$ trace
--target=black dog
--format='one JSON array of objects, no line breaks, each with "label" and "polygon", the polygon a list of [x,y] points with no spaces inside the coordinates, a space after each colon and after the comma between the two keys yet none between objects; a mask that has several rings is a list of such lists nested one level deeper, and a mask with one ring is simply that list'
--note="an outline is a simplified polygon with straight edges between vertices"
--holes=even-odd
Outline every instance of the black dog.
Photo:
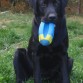
[{"label": "black dog", "polygon": [[[31,4],[34,11],[34,15],[35,15],[33,22],[33,25],[31,37],[29,43],[29,45],[27,49],[21,48],[17,49],[15,53],[14,62],[14,67],[16,75],[16,79],[17,83],[23,83],[31,77],[33,77],[34,81],[34,83],[42,83],[43,80],[52,83],[70,83],[70,77],[69,75],[71,71],[73,64],[73,60],[68,57],[68,52],[67,54],[68,46],[68,34],[66,26],[65,12],[65,8],[68,0],[30,0],[30,4]],[[41,21],[48,22],[52,22],[56,24],[56,28],[53,41],[52,42],[49,46],[43,46],[39,43],[38,38],[38,34],[39,26]]]}]

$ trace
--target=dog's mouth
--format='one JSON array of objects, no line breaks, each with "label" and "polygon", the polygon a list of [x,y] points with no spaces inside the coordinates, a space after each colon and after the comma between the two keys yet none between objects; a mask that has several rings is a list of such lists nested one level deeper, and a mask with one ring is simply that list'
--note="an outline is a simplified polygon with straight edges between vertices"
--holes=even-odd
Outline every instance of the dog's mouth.
[{"label": "dog's mouth", "polygon": [[47,18],[43,18],[40,20],[46,23],[56,23],[56,20],[51,20]]},{"label": "dog's mouth", "polygon": [[38,33],[39,35],[39,41],[41,45],[46,46],[50,45],[53,41],[55,30],[56,28],[57,18],[58,20],[57,15],[54,11],[54,13],[50,12],[51,13],[46,14],[43,16],[41,16],[41,20]]}]

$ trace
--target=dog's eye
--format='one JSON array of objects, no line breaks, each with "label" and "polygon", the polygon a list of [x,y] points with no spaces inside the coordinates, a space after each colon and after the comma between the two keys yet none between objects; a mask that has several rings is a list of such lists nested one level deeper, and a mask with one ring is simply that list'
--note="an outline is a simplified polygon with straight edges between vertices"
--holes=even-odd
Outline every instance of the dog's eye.
[{"label": "dog's eye", "polygon": [[42,4],[42,6],[44,9],[47,5],[46,4]]}]

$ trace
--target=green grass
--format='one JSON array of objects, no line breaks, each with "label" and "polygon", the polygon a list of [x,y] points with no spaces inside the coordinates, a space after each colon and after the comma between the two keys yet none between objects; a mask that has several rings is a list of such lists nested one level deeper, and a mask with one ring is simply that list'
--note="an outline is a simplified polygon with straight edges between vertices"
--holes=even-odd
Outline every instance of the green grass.
[{"label": "green grass", "polygon": [[79,18],[77,17],[75,18],[77,18],[80,20],[78,21],[79,20],[74,19],[74,17],[70,18],[67,19],[67,24],[69,35],[69,48],[68,53],[69,51],[69,56],[70,56],[74,59],[74,63],[73,70],[71,76],[71,83],[83,83],[83,64],[82,66],[83,62],[83,23],[79,21],[81,21],[83,21],[83,17],[81,20],[79,16]]},{"label": "green grass", "polygon": [[[7,13],[3,13],[5,14],[0,14],[0,83],[15,83],[15,76],[13,66],[13,61],[14,53],[16,48],[25,47],[25,48],[27,47],[31,32],[32,21],[33,15],[31,13],[25,14],[17,14]],[[81,17],[68,17],[67,19],[67,23],[69,38],[69,47],[68,52],[70,57],[74,58],[74,63],[73,70],[71,74],[71,83],[83,83],[83,18]],[[33,83],[33,81],[29,81],[26,83]]]}]

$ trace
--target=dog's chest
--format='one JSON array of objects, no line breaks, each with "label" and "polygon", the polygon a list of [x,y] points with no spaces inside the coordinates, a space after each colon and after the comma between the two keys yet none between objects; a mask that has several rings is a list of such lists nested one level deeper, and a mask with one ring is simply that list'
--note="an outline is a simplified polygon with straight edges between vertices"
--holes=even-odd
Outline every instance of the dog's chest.
[{"label": "dog's chest", "polygon": [[[39,62],[40,61],[41,76],[42,75],[42,77],[49,78],[55,74],[57,74],[58,71],[59,71],[60,68],[60,65],[61,65],[59,57],[57,55],[52,54],[48,52],[48,53],[43,55],[43,56],[41,55]],[[42,54],[43,54],[43,53]]]},{"label": "dog's chest", "polygon": [[47,48],[40,48],[38,54],[40,61],[39,59],[40,63],[40,66],[43,71],[50,71],[55,68],[57,68],[60,63],[60,58],[58,54],[54,49],[50,48],[51,49]]}]

